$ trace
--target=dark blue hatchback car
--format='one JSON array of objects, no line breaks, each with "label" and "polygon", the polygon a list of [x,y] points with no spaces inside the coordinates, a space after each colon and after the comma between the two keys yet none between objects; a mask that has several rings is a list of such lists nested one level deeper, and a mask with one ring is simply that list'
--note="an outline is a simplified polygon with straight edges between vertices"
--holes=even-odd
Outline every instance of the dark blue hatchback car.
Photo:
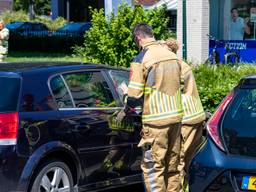
[{"label": "dark blue hatchback car", "polygon": [[207,124],[207,137],[190,165],[189,179],[190,185],[190,191],[194,192],[203,191],[211,192],[214,191],[232,192],[245,191],[256,191],[256,120],[256,76],[250,76],[242,79],[240,82],[222,102]]},{"label": "dark blue hatchback car", "polygon": [[45,63],[0,63],[0,85],[1,89],[0,100],[0,192],[19,191],[48,192],[57,191],[93,191],[122,186],[141,182],[140,160],[141,152],[137,147],[141,123],[135,109],[121,124],[115,120],[116,115],[123,107],[119,85],[128,82],[128,71],[98,65],[78,63]]},{"label": "dark blue hatchback car", "polygon": [[10,32],[10,35],[13,35],[26,37],[30,36],[35,37],[43,37],[47,36],[51,34],[51,32],[47,27],[45,24],[37,22],[11,22],[6,25],[6,28],[8,28]]}]

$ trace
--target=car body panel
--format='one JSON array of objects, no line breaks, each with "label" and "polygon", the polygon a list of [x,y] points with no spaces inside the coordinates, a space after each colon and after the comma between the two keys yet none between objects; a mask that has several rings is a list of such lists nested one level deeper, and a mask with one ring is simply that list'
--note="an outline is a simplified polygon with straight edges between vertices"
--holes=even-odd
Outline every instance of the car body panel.
[{"label": "car body panel", "polygon": [[218,149],[211,139],[207,139],[209,140],[205,142],[200,151],[194,158],[190,166],[189,175],[190,191],[198,191],[198,189],[202,189],[199,191],[205,191],[213,182],[217,178],[225,172],[230,171],[234,173],[244,173],[244,175],[254,175],[256,168],[255,158],[244,158],[246,157],[228,155]]},{"label": "car body panel", "polygon": [[19,155],[16,152],[15,146],[0,146],[0,181],[1,191],[7,192],[11,191],[15,191],[18,183],[19,183],[19,179],[22,174],[22,171],[26,162],[27,158]]},{"label": "car body panel", "polygon": [[[110,119],[114,113],[117,114],[123,107],[123,105],[116,87],[109,75],[109,70],[119,70],[114,68],[99,65],[75,63],[31,63],[4,63],[0,67],[0,75],[22,78],[22,82],[18,107],[19,123],[17,141],[17,145],[11,146],[0,146],[0,159],[3,160],[0,164],[0,186],[3,191],[26,191],[30,189],[33,178],[36,173],[39,166],[46,160],[52,158],[56,158],[68,163],[71,161],[76,165],[74,179],[77,189],[91,191],[102,189],[111,188],[141,182],[140,162],[141,152],[137,147],[141,125],[139,113],[133,113],[135,129],[132,133],[127,134],[126,132],[117,130],[112,131],[112,125]],[[102,79],[105,79],[117,106],[112,107],[80,108],[58,108],[58,106],[51,88],[50,80],[57,76],[64,76],[71,73],[80,73],[86,71],[96,71],[100,72]],[[109,156],[113,156],[111,160],[115,161],[112,165],[108,164],[108,160]],[[120,161],[122,166],[117,166]],[[69,161],[66,161],[68,156]]]},{"label": "car body panel", "polygon": [[81,170],[81,168],[79,160],[73,148],[65,143],[63,143],[59,141],[52,141],[50,142],[45,143],[47,144],[42,145],[32,153],[26,163],[21,176],[20,177],[17,187],[17,191],[28,191],[30,182],[32,178],[32,176],[35,171],[41,160],[46,158],[52,154],[59,152],[63,153],[63,158],[65,158],[65,155],[70,155],[74,161],[77,166],[76,168],[77,170],[77,178],[79,178]]}]

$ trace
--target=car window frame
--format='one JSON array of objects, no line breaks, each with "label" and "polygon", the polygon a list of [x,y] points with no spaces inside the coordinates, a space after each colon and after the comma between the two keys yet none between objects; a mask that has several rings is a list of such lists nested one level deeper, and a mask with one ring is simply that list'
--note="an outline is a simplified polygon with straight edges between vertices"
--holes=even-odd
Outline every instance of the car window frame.
[{"label": "car window frame", "polygon": [[[111,82],[110,84],[110,81],[112,80],[108,79],[112,77],[108,77],[105,71],[106,70],[98,69],[83,69],[81,70],[76,70],[68,71],[57,73],[49,77],[47,82],[49,91],[53,98],[56,106],[56,108],[58,111],[77,110],[116,110],[124,108],[120,106],[120,101],[118,95],[117,97],[117,93],[113,92],[114,88]],[[84,72],[99,72],[102,76],[103,80],[105,80],[108,86],[113,97],[114,101],[116,101],[116,106],[114,107],[76,107],[75,104],[73,97],[69,88],[63,76],[63,75],[73,73],[81,73]],[[73,107],[61,108],[58,107],[56,100],[50,85],[51,80],[56,76],[60,76],[70,96]]]}]

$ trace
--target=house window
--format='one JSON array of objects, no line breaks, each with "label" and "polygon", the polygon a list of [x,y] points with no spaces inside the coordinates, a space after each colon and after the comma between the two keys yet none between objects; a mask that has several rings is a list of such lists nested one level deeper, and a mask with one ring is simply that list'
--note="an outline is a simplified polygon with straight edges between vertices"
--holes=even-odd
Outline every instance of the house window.
[{"label": "house window", "polygon": [[[224,0],[226,1],[220,0],[210,0],[210,34],[218,39],[229,40],[256,40],[255,36],[256,34],[255,30],[256,14],[256,0]],[[231,11],[234,7],[237,9],[232,11],[234,12],[232,15]]]}]

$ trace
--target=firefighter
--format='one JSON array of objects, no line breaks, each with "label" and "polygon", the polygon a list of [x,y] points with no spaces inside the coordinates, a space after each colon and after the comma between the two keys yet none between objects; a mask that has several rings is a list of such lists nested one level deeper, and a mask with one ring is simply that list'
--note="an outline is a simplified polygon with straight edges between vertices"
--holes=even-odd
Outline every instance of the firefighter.
[{"label": "firefighter", "polygon": [[[186,178],[186,174],[188,170],[189,165],[196,150],[201,142],[203,126],[205,118],[205,114],[198,92],[196,84],[191,67],[186,63],[184,61],[180,61],[181,71],[182,93],[182,103],[184,115],[182,121],[181,135],[182,137],[181,148],[181,152],[179,168],[180,173],[181,181],[185,186],[187,182],[187,179],[183,180]],[[173,52],[176,53],[179,47],[177,41],[174,39],[169,39],[164,42],[162,42],[165,47],[167,44],[168,49]]]},{"label": "firefighter", "polygon": [[[181,183],[179,180],[179,174],[178,167],[180,155],[180,146],[181,122],[183,115],[181,99],[180,80],[180,69],[176,55],[162,46],[155,40],[151,27],[143,23],[135,26],[133,33],[134,41],[141,51],[131,64],[130,69],[130,80],[127,93],[127,108],[136,106],[139,100],[143,100],[142,129],[141,133],[142,137],[138,146],[142,148],[143,154],[143,158],[141,166],[143,173],[146,191],[151,192],[160,192],[173,191],[178,192],[181,188]],[[122,91],[126,94],[126,89]]]},{"label": "firefighter", "polygon": [[4,21],[0,19],[0,62],[4,62],[3,61],[5,58],[8,52],[8,43],[9,35],[9,31],[6,27],[5,29]]}]

